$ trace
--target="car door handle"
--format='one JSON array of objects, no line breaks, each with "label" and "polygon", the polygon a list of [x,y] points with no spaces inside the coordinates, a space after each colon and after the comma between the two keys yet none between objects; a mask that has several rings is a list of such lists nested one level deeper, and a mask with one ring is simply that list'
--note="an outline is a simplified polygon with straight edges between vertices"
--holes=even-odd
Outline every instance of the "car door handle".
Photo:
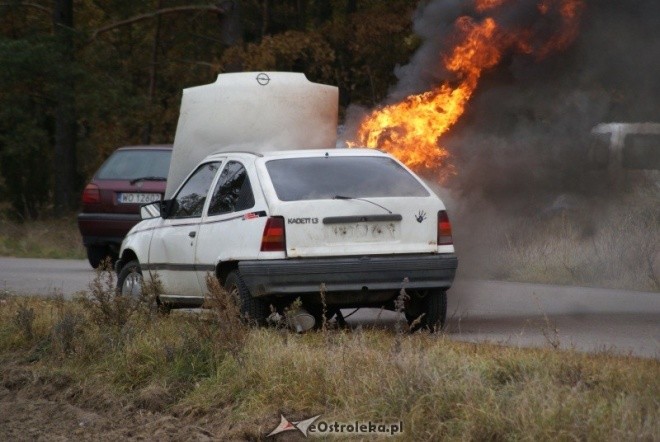
[{"label": "car door handle", "polygon": [[192,231],[190,232],[189,232],[188,236],[192,238],[195,238],[196,236],[196,231]]}]

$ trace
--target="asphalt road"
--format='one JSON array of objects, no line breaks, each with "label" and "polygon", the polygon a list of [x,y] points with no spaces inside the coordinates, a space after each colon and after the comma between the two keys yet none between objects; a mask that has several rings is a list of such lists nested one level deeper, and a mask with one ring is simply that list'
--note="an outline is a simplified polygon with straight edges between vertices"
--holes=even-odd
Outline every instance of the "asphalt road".
[{"label": "asphalt road", "polygon": [[[452,339],[476,342],[488,341],[513,346],[555,346],[589,352],[610,351],[660,359],[660,293],[489,281],[457,281],[449,292],[448,323],[447,332]],[[0,292],[29,295],[48,296],[61,294],[68,298],[77,292],[86,290],[95,273],[84,260],[49,260],[0,257]],[[347,319],[351,326],[393,327],[400,316],[392,312],[363,308]],[[345,310],[346,315],[353,310]]]}]

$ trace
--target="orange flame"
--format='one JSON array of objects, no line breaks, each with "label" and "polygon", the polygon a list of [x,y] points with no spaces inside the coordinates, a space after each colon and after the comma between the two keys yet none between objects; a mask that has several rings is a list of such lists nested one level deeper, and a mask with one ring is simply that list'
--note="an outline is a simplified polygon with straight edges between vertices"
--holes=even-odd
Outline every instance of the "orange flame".
[{"label": "orange flame", "polygon": [[475,3],[475,10],[480,13],[492,9],[496,8],[500,6],[510,0],[477,0]]},{"label": "orange flame", "polygon": [[[546,15],[555,10],[560,16],[562,24],[560,30],[545,41],[539,42],[534,30],[519,29],[514,32],[502,29],[493,17],[488,17],[479,22],[467,16],[460,17],[455,24],[459,41],[443,59],[444,67],[456,76],[455,84],[445,83],[430,91],[415,95],[410,95],[401,102],[376,109],[362,121],[358,129],[356,142],[348,142],[351,147],[361,145],[389,152],[414,170],[421,172],[437,172],[441,181],[455,173],[450,163],[448,151],[438,143],[439,137],[444,134],[455,124],[465,111],[465,107],[472,96],[484,71],[497,65],[506,51],[515,50],[541,59],[555,51],[564,49],[574,41],[578,32],[578,24],[584,5],[583,0],[540,0],[538,7],[540,15]],[[512,0],[475,0],[475,10],[482,12],[501,7]]]}]

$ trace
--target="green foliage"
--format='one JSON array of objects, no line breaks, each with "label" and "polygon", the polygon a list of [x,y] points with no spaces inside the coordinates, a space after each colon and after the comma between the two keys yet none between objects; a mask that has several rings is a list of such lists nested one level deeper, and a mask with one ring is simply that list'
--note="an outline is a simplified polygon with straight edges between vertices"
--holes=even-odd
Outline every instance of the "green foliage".
[{"label": "green foliage", "polygon": [[34,217],[49,199],[50,178],[49,169],[51,154],[49,147],[51,134],[53,104],[50,97],[51,89],[50,79],[54,76],[55,64],[52,54],[52,42],[46,38],[31,40],[13,40],[0,38],[0,102],[12,104],[8,106],[0,106],[0,172],[4,179],[7,190],[7,199],[12,205],[17,215],[21,217]]},{"label": "green foliage", "polygon": [[205,4],[200,2],[147,0],[137,1],[111,0],[103,2],[81,1],[74,4],[74,63],[58,63],[59,48],[48,7],[14,1],[0,7],[0,102],[11,104],[0,109],[0,202],[10,202],[13,214],[21,218],[34,218],[49,212],[53,198],[51,189],[56,168],[52,166],[58,85],[64,78],[75,79],[74,103],[77,119],[76,172],[84,178],[89,177],[113,150],[121,145],[172,142],[177,122],[182,88],[213,82],[218,73],[246,70],[279,70],[304,72],[311,80],[340,86],[342,107],[354,102],[372,104],[383,99],[394,80],[394,67],[405,62],[415,48],[416,40],[412,37],[411,17],[417,3],[408,0],[378,1],[371,0],[321,1],[315,0],[281,1],[246,0],[241,2],[239,35],[234,46],[227,46],[221,21],[215,12],[192,11],[163,14],[112,27],[106,32],[95,34],[98,29],[165,8]]}]

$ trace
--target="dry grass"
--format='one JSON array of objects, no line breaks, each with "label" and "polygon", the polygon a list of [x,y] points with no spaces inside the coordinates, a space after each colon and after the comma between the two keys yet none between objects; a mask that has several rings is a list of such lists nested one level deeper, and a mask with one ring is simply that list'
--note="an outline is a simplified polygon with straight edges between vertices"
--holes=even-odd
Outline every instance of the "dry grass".
[{"label": "dry grass", "polygon": [[535,218],[486,216],[480,225],[464,231],[459,233],[457,240],[463,275],[482,278],[553,284],[580,285],[649,291],[660,291],[660,201],[660,192],[652,189],[629,195],[618,201],[548,213]]},{"label": "dry grass", "polygon": [[86,255],[77,226],[75,216],[58,219],[30,221],[19,223],[0,218],[0,256],[28,257],[33,258],[55,258],[84,259]]},{"label": "dry grass", "polygon": [[394,333],[382,330],[328,330],[299,335],[280,329],[247,329],[224,291],[210,282],[212,309],[207,315],[159,315],[148,309],[138,309],[121,324],[96,314],[94,304],[62,300],[3,298],[0,302],[0,368],[6,386],[12,384],[16,365],[33,373],[24,379],[48,379],[49,373],[60,373],[78,385],[78,393],[65,400],[83,407],[89,391],[106,391],[111,404],[130,404],[138,409],[171,413],[193,424],[204,422],[204,427],[227,439],[262,439],[279,421],[280,412],[292,420],[321,414],[324,420],[393,422],[404,421],[404,440],[660,440],[660,362],[607,354],[589,355],[551,349],[517,349],[490,345],[452,342],[444,335]]},{"label": "dry grass", "polygon": [[[392,353],[392,334],[380,330],[360,333],[336,332],[331,346],[319,333],[290,338],[286,342],[270,331],[252,332],[241,360],[226,360],[219,372],[182,400],[183,405],[207,414],[220,404],[232,404],[233,410],[229,420],[233,426],[249,421],[265,430],[264,420],[279,413],[298,418],[319,414],[341,421],[368,420],[395,422],[403,420],[408,440],[468,439],[473,440],[526,439],[629,439],[658,437],[658,386],[653,377],[659,375],[657,363],[606,357],[587,357],[569,353],[507,349],[493,346],[458,344],[445,339],[418,334],[404,338],[399,353]],[[632,373],[631,363],[646,374]]]}]

